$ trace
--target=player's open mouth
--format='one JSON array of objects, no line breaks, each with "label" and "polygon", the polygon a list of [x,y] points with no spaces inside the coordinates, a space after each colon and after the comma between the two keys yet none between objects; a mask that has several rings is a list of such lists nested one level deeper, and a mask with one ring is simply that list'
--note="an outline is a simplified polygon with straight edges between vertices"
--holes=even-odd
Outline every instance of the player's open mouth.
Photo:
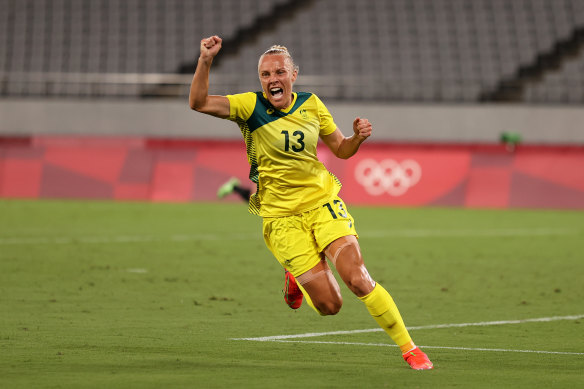
[{"label": "player's open mouth", "polygon": [[270,90],[270,94],[274,97],[281,97],[283,94],[283,89],[281,88],[277,87],[275,88],[271,88]]}]

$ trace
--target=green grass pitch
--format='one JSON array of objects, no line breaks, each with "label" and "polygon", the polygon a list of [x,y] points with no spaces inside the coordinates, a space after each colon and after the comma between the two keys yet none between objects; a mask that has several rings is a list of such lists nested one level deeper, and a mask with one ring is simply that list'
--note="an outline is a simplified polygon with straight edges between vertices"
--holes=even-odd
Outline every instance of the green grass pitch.
[{"label": "green grass pitch", "polygon": [[[356,332],[377,327],[363,305],[342,285],[344,305],[337,317],[320,317],[304,304],[297,312],[288,308],[282,299],[283,271],[264,245],[261,235],[261,219],[248,213],[243,203],[170,204],[58,201],[16,201],[0,200],[0,388],[410,388],[577,387],[584,383],[584,213],[580,211],[349,207],[355,218],[364,257],[371,274],[391,292],[416,343],[425,348],[435,365],[435,371],[411,371],[384,332]],[[283,342],[234,339],[332,332],[346,333],[287,339]],[[483,323],[479,325],[455,327],[456,323]],[[547,321],[511,322],[548,317]]]}]

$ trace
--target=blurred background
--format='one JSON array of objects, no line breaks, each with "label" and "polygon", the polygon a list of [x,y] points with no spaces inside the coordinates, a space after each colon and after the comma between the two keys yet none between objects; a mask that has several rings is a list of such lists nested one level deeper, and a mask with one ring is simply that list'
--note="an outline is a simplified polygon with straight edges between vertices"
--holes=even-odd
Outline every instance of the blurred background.
[{"label": "blurred background", "polygon": [[[328,107],[346,135],[354,116],[368,117],[375,125],[375,135],[362,157],[375,160],[380,167],[388,157],[399,165],[406,181],[387,168],[380,175],[394,179],[392,186],[422,182],[434,187],[454,165],[447,157],[462,157],[460,177],[448,189],[423,200],[376,196],[366,203],[459,205],[584,207],[584,163],[582,159],[584,135],[584,0],[74,0],[0,0],[0,195],[4,197],[82,197],[178,200],[214,200],[214,187],[231,176],[246,177],[246,163],[239,134],[235,124],[189,111],[187,99],[201,38],[216,34],[223,38],[223,49],[213,64],[210,93],[224,94],[258,90],[257,60],[271,44],[287,45],[301,71],[294,89],[317,93]],[[64,189],[73,178],[83,181],[79,175],[108,186],[98,195],[78,183],[71,192]],[[422,172],[419,179],[402,161],[415,159],[423,172],[436,165],[442,167],[435,178]],[[330,162],[340,176],[355,178],[358,160],[352,166]],[[96,144],[110,152],[115,146],[127,151],[117,159],[96,151]],[[184,179],[179,168],[160,169],[160,163],[189,163]],[[478,186],[486,202],[467,200],[472,188]],[[164,181],[176,185],[155,196],[157,184]],[[196,159],[213,148],[216,158]],[[540,194],[533,202],[523,199],[534,191]],[[115,191],[122,181],[126,187],[124,196]],[[97,153],[87,161],[75,158],[88,158],[87,147]],[[203,176],[212,190],[201,189]],[[526,187],[520,179],[538,179]],[[102,173],[111,164],[111,174]]]}]

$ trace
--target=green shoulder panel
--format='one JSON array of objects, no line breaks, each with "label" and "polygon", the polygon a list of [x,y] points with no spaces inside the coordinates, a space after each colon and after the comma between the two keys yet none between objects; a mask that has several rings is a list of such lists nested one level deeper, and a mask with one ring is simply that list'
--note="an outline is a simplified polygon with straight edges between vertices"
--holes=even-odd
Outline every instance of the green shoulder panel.
[{"label": "green shoulder panel", "polygon": [[264,97],[262,92],[256,92],[257,98],[254,110],[247,122],[250,132],[252,132],[266,124],[293,113],[312,96],[312,93],[302,92],[298,92],[294,106],[287,113],[274,109],[267,99]]}]

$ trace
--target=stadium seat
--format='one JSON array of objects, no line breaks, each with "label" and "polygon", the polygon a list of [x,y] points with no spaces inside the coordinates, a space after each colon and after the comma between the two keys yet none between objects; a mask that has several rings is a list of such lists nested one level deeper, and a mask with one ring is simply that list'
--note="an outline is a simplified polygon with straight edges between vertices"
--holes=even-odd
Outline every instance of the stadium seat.
[{"label": "stadium seat", "polygon": [[[222,91],[258,89],[256,73],[258,56],[271,44],[278,43],[289,47],[301,69],[301,73],[310,79],[346,83],[341,86],[314,84],[325,92],[324,98],[355,100],[378,99],[392,101],[478,102],[485,93],[494,90],[506,80],[519,77],[522,69],[538,66],[540,57],[554,51],[560,43],[574,38],[575,29],[584,28],[584,2],[576,0],[371,0],[362,3],[351,0],[316,0],[303,3],[284,16],[278,7],[300,4],[291,0],[126,0],[30,1],[0,0],[0,5],[5,12],[0,13],[0,72],[5,80],[0,91],[3,96],[75,95],[86,96],[142,96],[145,86],[137,84],[131,87],[74,85],[69,74],[177,73],[194,69],[200,38],[216,33],[238,47],[222,57],[213,72],[219,79],[233,81],[215,87]],[[581,73],[582,67],[569,65],[571,58],[558,50],[559,61],[566,64],[558,69],[543,69],[543,73],[560,72],[562,81],[553,86],[543,78],[543,89],[567,88],[565,93],[535,92],[541,88],[532,82],[524,84],[526,103],[581,103],[584,87],[575,73]],[[243,31],[254,32],[253,38],[238,40]],[[352,85],[357,78],[364,84],[360,87]],[[274,20],[273,25],[266,26],[266,20]],[[386,85],[401,85],[393,90]],[[584,49],[576,62],[581,63]],[[39,82],[39,77],[52,81]]]}]

